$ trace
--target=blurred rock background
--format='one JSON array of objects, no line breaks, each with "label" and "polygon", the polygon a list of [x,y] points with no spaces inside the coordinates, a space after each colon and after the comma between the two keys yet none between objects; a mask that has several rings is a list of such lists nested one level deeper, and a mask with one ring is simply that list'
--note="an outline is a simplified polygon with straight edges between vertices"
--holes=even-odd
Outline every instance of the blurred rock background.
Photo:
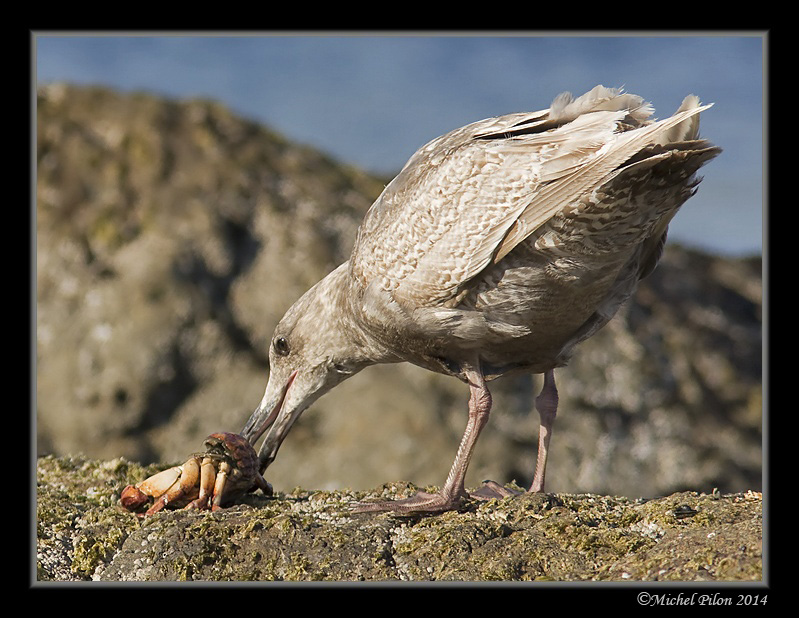
[{"label": "blurred rock background", "polygon": [[[82,453],[93,458],[125,457],[145,463],[182,461],[214,431],[239,431],[262,396],[269,370],[266,352],[273,328],[286,309],[315,282],[347,258],[361,217],[390,178],[378,178],[287,140],[266,127],[238,117],[212,100],[174,101],[146,94],[120,94],[106,89],[53,84],[39,90],[37,109],[36,308],[36,431],[38,455]],[[730,260],[671,245],[656,272],[642,284],[636,297],[604,330],[580,347],[570,366],[558,372],[561,399],[547,479],[549,491],[654,496],[684,490],[735,492],[762,487],[762,285],[760,256]],[[396,479],[438,485],[444,482],[466,422],[467,389],[458,381],[405,364],[371,367],[318,400],[298,421],[266,476],[278,488],[367,488]],[[540,375],[492,382],[495,406],[467,476],[468,487],[490,478],[528,485],[532,477],[539,417],[530,411]]]}]

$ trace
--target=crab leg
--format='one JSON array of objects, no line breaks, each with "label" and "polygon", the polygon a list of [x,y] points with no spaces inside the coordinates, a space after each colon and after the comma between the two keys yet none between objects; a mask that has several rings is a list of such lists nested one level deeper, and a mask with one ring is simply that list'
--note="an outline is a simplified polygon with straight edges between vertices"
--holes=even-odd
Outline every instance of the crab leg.
[{"label": "crab leg", "polygon": [[186,508],[189,509],[205,509],[209,499],[213,494],[216,476],[216,469],[214,459],[207,456],[203,458],[200,468],[200,474],[199,493],[198,498],[191,502]]},{"label": "crab leg", "polygon": [[216,481],[213,490],[212,510],[217,510],[221,508],[220,506],[228,476],[231,470],[230,465],[225,461],[221,461],[217,472]]},{"label": "crab leg", "polygon": [[273,489],[271,485],[264,478],[261,474],[257,474],[254,480],[257,487],[261,489],[264,494],[270,496],[273,494]]}]

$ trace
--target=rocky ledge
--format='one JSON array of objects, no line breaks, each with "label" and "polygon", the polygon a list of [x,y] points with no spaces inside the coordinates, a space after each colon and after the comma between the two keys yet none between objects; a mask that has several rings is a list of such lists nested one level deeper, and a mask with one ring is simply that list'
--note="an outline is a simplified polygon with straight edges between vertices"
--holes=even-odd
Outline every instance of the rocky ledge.
[{"label": "rocky ledge", "polygon": [[[571,365],[559,372],[560,407],[547,478],[550,489],[592,493],[543,495],[465,506],[461,511],[435,517],[351,516],[346,503],[371,496],[413,493],[411,484],[389,484],[370,492],[328,491],[340,487],[372,487],[387,479],[408,478],[421,485],[443,481],[464,430],[467,393],[460,382],[406,364],[370,368],[319,400],[298,422],[269,473],[278,497],[248,496],[245,503],[218,513],[168,512],[142,522],[118,506],[120,489],[158,470],[130,462],[167,464],[188,456],[213,431],[239,431],[262,396],[268,372],[267,349],[276,322],[293,301],[349,256],[359,222],[388,179],[377,178],[289,140],[208,100],[174,101],[147,94],[52,83],[37,93],[36,280],[36,446],[38,459],[37,579],[41,581],[308,580],[761,581],[762,393],[762,259],[758,256],[727,258],[669,245],[659,267],[612,322],[579,349]],[[538,378],[521,376],[491,383],[495,407],[470,466],[467,485],[489,478],[530,483],[537,439],[537,414],[531,412]],[[296,485],[324,490],[282,492]],[[648,496],[638,500],[604,495]]]},{"label": "rocky ledge", "polygon": [[762,496],[757,491],[731,494],[683,492],[649,500],[587,494],[540,494],[464,505],[460,511],[431,517],[349,514],[348,504],[354,500],[406,496],[417,489],[408,483],[391,483],[369,492],[295,490],[270,497],[252,493],[236,506],[216,512],[168,511],[143,520],[119,507],[119,492],[126,484],[136,482],[157,471],[157,466],[144,467],[121,458],[110,460],[49,456],[38,459],[37,517],[37,581],[67,581],[425,581],[632,581],[753,582],[762,580]]}]

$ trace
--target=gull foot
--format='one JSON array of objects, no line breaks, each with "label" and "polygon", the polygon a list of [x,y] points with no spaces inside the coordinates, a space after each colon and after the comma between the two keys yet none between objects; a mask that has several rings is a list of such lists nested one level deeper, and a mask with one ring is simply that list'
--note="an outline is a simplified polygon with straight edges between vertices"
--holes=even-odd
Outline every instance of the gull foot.
[{"label": "gull foot", "polygon": [[501,499],[508,497],[521,495],[526,492],[509,489],[495,482],[496,481],[486,480],[481,488],[469,494],[472,498],[479,500]]},{"label": "gull foot", "polygon": [[353,504],[350,509],[353,513],[378,512],[395,512],[404,514],[423,513],[438,513],[453,510],[461,504],[461,498],[454,499],[439,493],[420,492],[412,497],[399,500],[388,500],[372,502],[358,502]]}]

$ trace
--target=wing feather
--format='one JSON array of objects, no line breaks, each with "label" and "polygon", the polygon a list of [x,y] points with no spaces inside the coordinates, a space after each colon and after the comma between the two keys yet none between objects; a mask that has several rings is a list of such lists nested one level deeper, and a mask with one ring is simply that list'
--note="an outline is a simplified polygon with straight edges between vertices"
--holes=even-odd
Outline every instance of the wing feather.
[{"label": "wing feather", "polygon": [[473,123],[436,139],[417,151],[369,210],[361,226],[350,262],[350,276],[363,288],[377,286],[406,308],[454,304],[460,289],[489,265],[499,260],[562,209],[611,180],[625,162],[648,145],[695,134],[695,116],[710,105],[700,106],[697,98],[688,97],[675,115],[659,122],[649,120],[652,110],[641,98],[599,86],[576,100],[565,94],[556,98],[550,110],[509,115]]}]

